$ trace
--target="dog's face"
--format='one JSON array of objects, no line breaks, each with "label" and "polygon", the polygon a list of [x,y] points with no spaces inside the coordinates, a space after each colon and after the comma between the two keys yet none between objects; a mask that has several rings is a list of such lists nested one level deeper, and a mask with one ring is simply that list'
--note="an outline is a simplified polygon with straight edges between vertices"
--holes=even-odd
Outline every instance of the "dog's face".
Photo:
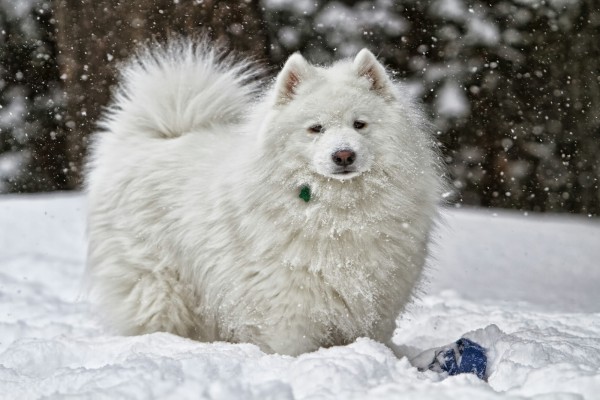
[{"label": "dog's face", "polygon": [[373,155],[368,140],[363,135],[367,134],[368,118],[359,118],[352,115],[344,115],[337,121],[325,121],[324,117],[307,128],[310,136],[315,136],[309,148],[311,160],[311,167],[314,171],[322,176],[341,180],[354,178],[369,170],[373,161]]},{"label": "dog's face", "polygon": [[296,108],[293,112],[297,114],[298,119],[293,126],[295,132],[288,139],[288,146],[292,146],[300,152],[312,171],[324,177],[341,180],[348,180],[359,176],[370,169],[374,158],[372,144],[373,127],[377,126],[376,114],[362,104],[364,94],[360,89],[332,84],[327,85],[317,80],[307,84],[303,91],[307,92],[305,96],[299,97],[296,101]]},{"label": "dog's face", "polygon": [[389,138],[394,122],[390,109],[393,98],[392,84],[387,76],[384,68],[366,48],[360,52],[352,62],[340,62],[329,68],[321,68],[310,65],[302,56],[296,53],[289,58],[276,80],[271,116],[265,136],[269,149],[279,161],[279,169],[289,169],[288,176],[309,171],[311,175],[343,181],[358,179],[375,165],[383,161],[378,154],[383,146],[390,147]]}]

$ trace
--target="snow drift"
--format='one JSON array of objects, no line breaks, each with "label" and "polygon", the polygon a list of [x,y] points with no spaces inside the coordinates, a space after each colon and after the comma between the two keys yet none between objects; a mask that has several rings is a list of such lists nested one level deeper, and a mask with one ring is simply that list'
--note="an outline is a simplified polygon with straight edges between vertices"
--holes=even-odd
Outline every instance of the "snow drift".
[{"label": "snow drift", "polygon": [[5,196],[0,201],[0,397],[26,399],[67,397],[83,398],[306,399],[350,398],[465,399],[527,398],[544,399],[594,399],[600,391],[600,222],[584,217],[538,215],[482,210],[445,210],[446,223],[438,231],[425,292],[399,320],[394,340],[410,357],[427,348],[445,345],[466,334],[488,348],[488,382],[471,375],[446,376],[429,371],[421,373],[404,358],[397,360],[385,345],[363,338],[350,345],[319,350],[296,358],[262,353],[256,346],[246,344],[200,343],[162,333],[133,337],[117,337],[106,332],[89,313],[79,291],[85,262],[85,201],[82,195],[61,195]]}]

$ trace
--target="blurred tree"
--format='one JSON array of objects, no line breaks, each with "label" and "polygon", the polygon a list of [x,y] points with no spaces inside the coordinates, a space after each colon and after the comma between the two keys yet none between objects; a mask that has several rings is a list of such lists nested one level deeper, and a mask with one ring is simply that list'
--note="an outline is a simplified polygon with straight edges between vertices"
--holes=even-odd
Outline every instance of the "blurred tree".
[{"label": "blurred tree", "polygon": [[[598,158],[590,155],[589,151],[597,153],[600,136],[599,70],[600,60],[598,27],[600,15],[595,0],[564,2],[527,2],[503,0],[485,3],[473,2],[448,10],[448,3],[434,2],[428,11],[441,22],[431,28],[435,39],[425,43],[434,50],[429,54],[426,68],[436,70],[448,67],[440,80],[424,79],[429,93],[425,98],[437,104],[438,126],[442,132],[440,138],[447,147],[448,160],[455,178],[454,182],[468,204],[538,210],[567,210],[597,214],[600,200]],[[454,85],[468,101],[469,113],[444,115],[442,96],[448,84]]]},{"label": "blurred tree", "polygon": [[129,57],[138,45],[152,39],[161,41],[172,34],[205,34],[234,48],[281,65],[292,52],[300,51],[315,63],[326,63],[356,54],[361,47],[369,47],[406,82],[409,95],[423,99],[432,115],[459,200],[465,204],[600,214],[600,0],[400,0],[268,0],[239,2],[208,0],[138,0],[127,2],[112,0],[0,0],[0,158],[0,191],[32,191],[80,187],[82,164],[88,136],[109,96],[117,61]]},{"label": "blurred tree", "polygon": [[65,154],[65,137],[57,132],[60,126],[62,103],[58,70],[55,63],[55,50],[52,32],[53,18],[49,0],[35,0],[27,2],[8,2],[0,0],[0,192],[28,192],[58,190],[66,188],[65,172],[67,164]]},{"label": "blurred tree", "polygon": [[301,51],[314,61],[323,63],[344,56],[352,56],[362,47],[369,47],[407,82],[409,91],[426,102],[433,117],[452,177],[452,181],[461,201],[467,204],[536,210],[570,211],[600,214],[600,5],[598,0],[550,1],[494,0],[485,2],[477,0],[327,1],[263,0],[271,41],[271,58],[279,63],[294,51]]},{"label": "blurred tree", "polygon": [[88,144],[89,133],[93,131],[102,107],[106,105],[110,96],[110,88],[115,82],[115,62],[130,57],[138,45],[152,39],[160,41],[177,34],[194,35],[206,35],[227,45],[231,48],[251,54],[260,58],[265,56],[267,51],[266,37],[261,28],[261,11],[255,1],[177,0],[145,0],[131,1],[109,0],[56,0],[55,5],[57,17],[57,34],[59,53],[58,63],[65,83],[66,105],[67,152],[71,165],[68,177],[69,187],[78,188],[82,180],[81,169]]}]

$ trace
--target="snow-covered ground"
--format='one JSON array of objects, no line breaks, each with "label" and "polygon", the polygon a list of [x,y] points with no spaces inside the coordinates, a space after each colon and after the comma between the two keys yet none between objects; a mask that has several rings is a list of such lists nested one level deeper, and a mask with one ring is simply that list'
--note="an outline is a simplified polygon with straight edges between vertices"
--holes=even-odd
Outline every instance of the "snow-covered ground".
[{"label": "snow-covered ground", "polygon": [[85,199],[79,194],[0,197],[0,399],[76,398],[111,399],[211,399],[349,399],[353,398],[460,399],[532,398],[539,399],[600,399],[600,220],[576,216],[549,216],[485,210],[445,210],[446,223],[439,229],[428,284],[419,300],[399,319],[395,342],[411,357],[428,348],[447,344],[466,334],[488,348],[489,363],[487,383],[472,375],[444,376],[431,371],[420,372],[405,359],[397,359],[384,345],[364,338],[348,346],[320,350],[296,358],[265,354],[250,344],[200,343],[161,333],[137,337],[118,337],[105,332],[90,313],[79,286],[85,263]]}]

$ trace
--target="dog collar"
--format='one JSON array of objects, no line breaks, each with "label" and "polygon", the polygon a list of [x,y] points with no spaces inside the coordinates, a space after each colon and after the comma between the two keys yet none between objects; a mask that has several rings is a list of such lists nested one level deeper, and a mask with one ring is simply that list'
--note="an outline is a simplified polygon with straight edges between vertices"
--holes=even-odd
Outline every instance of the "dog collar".
[{"label": "dog collar", "polygon": [[311,191],[309,186],[307,185],[305,185],[301,187],[299,197],[306,202],[309,202],[311,198]]}]

